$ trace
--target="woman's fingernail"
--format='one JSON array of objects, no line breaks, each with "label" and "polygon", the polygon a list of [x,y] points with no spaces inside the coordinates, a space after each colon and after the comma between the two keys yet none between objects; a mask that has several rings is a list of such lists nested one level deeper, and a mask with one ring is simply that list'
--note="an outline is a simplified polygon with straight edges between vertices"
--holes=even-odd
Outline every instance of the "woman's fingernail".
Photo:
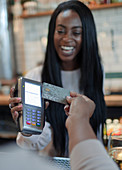
[{"label": "woman's fingernail", "polygon": [[22,106],[22,104],[18,105],[19,108],[23,107]]},{"label": "woman's fingernail", "polygon": [[17,113],[15,111],[14,113],[14,117],[16,120],[17,116]]}]

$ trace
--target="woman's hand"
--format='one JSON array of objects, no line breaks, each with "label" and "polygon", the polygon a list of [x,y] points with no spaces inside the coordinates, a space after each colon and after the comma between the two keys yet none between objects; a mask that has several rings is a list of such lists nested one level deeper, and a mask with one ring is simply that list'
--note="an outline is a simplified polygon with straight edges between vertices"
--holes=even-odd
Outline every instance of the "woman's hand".
[{"label": "woman's hand", "polygon": [[[23,105],[21,103],[21,98],[19,97],[14,97],[14,93],[15,89],[13,88],[11,88],[10,93],[9,103],[9,107],[11,107],[11,113],[14,121],[17,123],[17,119],[19,115],[19,112],[22,111],[23,107]],[[47,100],[45,103],[45,109],[47,109],[49,105],[49,103]]]},{"label": "woman's hand", "polygon": [[11,111],[12,117],[15,122],[16,123],[17,123],[17,119],[19,115],[19,112],[22,111],[23,107],[21,103],[21,98],[19,97],[14,97],[14,94],[15,88],[11,88],[10,93],[9,104],[9,108],[11,105]]},{"label": "woman's hand", "polygon": [[[14,93],[15,89],[13,88],[11,88],[10,93],[9,103],[9,107],[11,107],[11,111],[12,117],[16,124],[17,124],[17,120],[19,116],[19,114],[23,113],[21,111],[23,110],[23,106],[21,102],[21,98],[19,97],[14,97]],[[45,103],[45,108],[46,110],[49,105],[49,103],[47,100]],[[27,136],[32,136],[29,134],[23,134],[22,132],[22,135]]]}]

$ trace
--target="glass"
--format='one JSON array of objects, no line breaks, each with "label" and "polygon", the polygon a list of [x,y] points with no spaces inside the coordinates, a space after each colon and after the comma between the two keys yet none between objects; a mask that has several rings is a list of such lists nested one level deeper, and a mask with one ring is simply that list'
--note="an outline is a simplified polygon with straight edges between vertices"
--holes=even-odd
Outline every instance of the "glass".
[{"label": "glass", "polygon": [[115,133],[118,131],[114,131],[110,134],[108,142],[108,153],[112,159],[116,162],[120,169],[121,170],[122,170],[122,131],[119,132],[121,133]]}]

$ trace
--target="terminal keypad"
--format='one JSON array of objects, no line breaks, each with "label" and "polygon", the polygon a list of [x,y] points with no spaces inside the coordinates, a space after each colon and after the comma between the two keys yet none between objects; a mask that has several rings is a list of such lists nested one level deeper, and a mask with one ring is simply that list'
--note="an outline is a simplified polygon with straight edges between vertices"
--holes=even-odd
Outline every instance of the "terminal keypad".
[{"label": "terminal keypad", "polygon": [[40,127],[41,125],[41,110],[36,109],[26,108],[26,124],[29,125],[34,126],[37,127],[35,126]]}]

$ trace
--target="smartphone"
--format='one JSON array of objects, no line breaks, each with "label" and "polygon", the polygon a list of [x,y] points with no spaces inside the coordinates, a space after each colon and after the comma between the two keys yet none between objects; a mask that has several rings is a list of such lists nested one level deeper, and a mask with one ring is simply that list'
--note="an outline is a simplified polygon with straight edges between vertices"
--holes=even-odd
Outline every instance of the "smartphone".
[{"label": "smartphone", "polygon": [[18,79],[17,88],[19,90],[14,90],[16,91],[18,95],[15,96],[21,97],[22,100],[23,110],[20,112],[18,120],[19,126],[19,131],[24,133],[27,134],[41,134],[45,123],[44,106],[44,100],[42,97],[42,84],[39,82],[35,81],[25,78],[22,77]]}]

